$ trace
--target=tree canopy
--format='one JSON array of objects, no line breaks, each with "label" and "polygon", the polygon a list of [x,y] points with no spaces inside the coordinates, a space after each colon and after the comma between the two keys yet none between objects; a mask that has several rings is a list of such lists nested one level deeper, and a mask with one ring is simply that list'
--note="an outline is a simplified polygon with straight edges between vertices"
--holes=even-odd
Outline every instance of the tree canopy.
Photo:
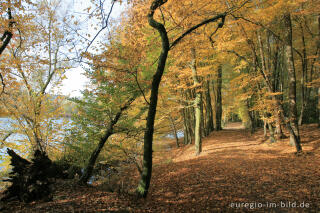
[{"label": "tree canopy", "polygon": [[[320,4],[315,0],[267,0],[263,1],[249,0],[180,0],[83,1],[35,0],[7,0],[0,3],[0,108],[1,112],[0,139],[2,176],[7,176],[11,168],[5,148],[10,148],[29,161],[35,158],[34,154],[48,156],[56,164],[71,172],[74,168],[82,170],[76,182],[85,185],[95,176],[101,166],[125,168],[124,164],[132,166],[139,175],[135,192],[138,197],[147,197],[152,180],[154,152],[162,141],[173,139],[177,149],[194,145],[194,155],[201,157],[203,152],[202,146],[206,138],[218,133],[229,134],[223,131],[230,123],[239,122],[250,135],[258,134],[261,128],[266,143],[270,145],[284,140],[294,147],[297,156],[305,152],[301,130],[302,126],[314,123],[320,128]],[[88,81],[79,98],[64,95],[61,87],[68,72],[83,71]],[[115,7],[121,8],[121,15],[114,17]]]}]

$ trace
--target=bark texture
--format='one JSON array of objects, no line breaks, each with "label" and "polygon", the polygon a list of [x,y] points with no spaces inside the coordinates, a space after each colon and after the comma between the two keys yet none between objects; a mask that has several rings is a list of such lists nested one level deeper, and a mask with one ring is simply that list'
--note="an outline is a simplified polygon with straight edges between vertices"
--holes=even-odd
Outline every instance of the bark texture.
[{"label": "bark texture", "polygon": [[217,131],[223,130],[222,129],[222,123],[221,125],[222,119],[222,94],[221,96],[222,88],[222,67],[221,64],[218,68],[217,77],[217,88],[216,105],[216,124],[215,126]]},{"label": "bark texture", "polygon": [[202,119],[202,115],[201,111],[202,111],[201,107],[202,103],[202,93],[200,89],[200,82],[197,74],[196,63],[196,53],[194,48],[192,48],[191,51],[192,58],[191,65],[192,75],[195,87],[196,87],[196,96],[194,101],[195,115],[195,121],[196,119],[195,126],[195,147],[196,155],[198,155],[201,153],[202,149],[201,127],[202,127],[201,123]]},{"label": "bark texture", "polygon": [[290,144],[295,145],[296,147],[297,152],[302,151],[300,140],[299,130],[297,120],[296,96],[296,78],[294,62],[293,54],[292,39],[292,29],[291,16],[288,12],[284,15],[285,31],[285,49],[287,60],[287,66],[289,82],[289,95],[288,93],[289,99],[289,120],[292,131],[290,131]]}]

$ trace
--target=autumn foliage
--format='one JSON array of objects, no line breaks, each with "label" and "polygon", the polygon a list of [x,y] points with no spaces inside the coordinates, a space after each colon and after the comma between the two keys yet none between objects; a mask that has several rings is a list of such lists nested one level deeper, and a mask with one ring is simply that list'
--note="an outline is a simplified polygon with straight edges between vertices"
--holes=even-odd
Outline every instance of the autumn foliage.
[{"label": "autumn foliage", "polygon": [[[63,209],[81,210],[86,202],[94,211],[115,210],[142,211],[186,211],[219,211],[230,210],[229,203],[246,202],[280,202],[294,199],[312,203],[312,209],[318,209],[319,191],[315,185],[314,191],[302,181],[304,175],[314,185],[318,179],[308,168],[317,170],[318,144],[317,139],[320,122],[320,4],[315,0],[267,0],[263,1],[241,0],[200,0],[146,0],[73,2],[49,0],[22,1],[8,0],[0,3],[0,113],[2,117],[0,129],[2,176],[6,176],[9,170],[9,156],[5,154],[5,148],[16,150],[23,158],[32,159],[36,149],[53,161],[69,168],[82,167],[82,172],[74,181],[83,184],[100,182],[95,180],[101,178],[108,188],[121,194],[120,198],[102,191],[98,186],[87,194],[81,194],[89,199],[68,200],[70,207],[59,203],[62,199],[57,198],[43,208],[36,205],[31,206],[41,211],[57,205]],[[67,97],[61,89],[67,72],[79,70],[85,73],[88,82],[80,97]],[[68,192],[74,194],[80,186],[72,185]],[[294,184],[293,188],[286,188],[285,181]],[[58,186],[57,196],[64,196]],[[157,200],[162,204],[158,207],[154,206]],[[122,12],[113,16],[119,7]],[[95,202],[93,194],[100,194]],[[105,171],[101,173],[101,165],[105,166]],[[145,197],[143,202],[135,197]],[[124,179],[130,175],[130,182]],[[107,199],[113,205],[106,205]],[[21,211],[28,207],[22,206]]]}]

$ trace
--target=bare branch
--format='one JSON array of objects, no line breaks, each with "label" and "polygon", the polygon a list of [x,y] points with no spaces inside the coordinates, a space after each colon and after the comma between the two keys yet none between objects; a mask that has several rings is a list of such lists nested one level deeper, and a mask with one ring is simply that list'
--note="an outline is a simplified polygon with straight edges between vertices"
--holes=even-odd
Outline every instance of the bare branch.
[{"label": "bare branch", "polygon": [[181,41],[184,37],[200,27],[207,24],[213,22],[215,22],[220,19],[223,21],[220,24],[219,22],[218,28],[221,28],[223,26],[225,17],[226,17],[227,13],[221,13],[223,14],[219,14],[209,19],[207,19],[196,25],[192,27],[185,32],[175,40],[174,40],[170,46],[170,50],[171,49]]},{"label": "bare branch", "polygon": [[[100,29],[89,43],[84,52],[82,53],[86,53],[95,40],[103,30],[107,28],[108,26],[109,19],[115,3],[116,1],[117,0],[113,0],[112,3],[112,4],[106,19],[105,22],[105,26],[101,26],[103,27]],[[82,61],[82,57],[81,55],[80,62]]]}]

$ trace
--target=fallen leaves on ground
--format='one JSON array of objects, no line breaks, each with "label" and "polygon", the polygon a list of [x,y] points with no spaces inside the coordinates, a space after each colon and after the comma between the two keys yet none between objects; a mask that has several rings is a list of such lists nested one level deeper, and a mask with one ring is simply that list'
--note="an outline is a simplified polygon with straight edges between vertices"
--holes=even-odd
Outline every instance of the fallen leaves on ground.
[{"label": "fallen leaves on ground", "polygon": [[[233,127],[219,132],[214,132],[208,137],[203,140],[203,153],[199,156],[195,156],[193,144],[179,148],[174,148],[174,141],[168,141],[165,147],[169,146],[173,148],[155,152],[153,175],[149,195],[146,199],[136,200],[132,195],[107,192],[100,186],[79,186],[70,181],[60,181],[57,185],[53,202],[36,202],[28,204],[23,204],[16,202],[9,203],[10,212],[249,212],[320,212],[320,131],[316,125],[306,125],[301,128],[301,135],[304,154],[296,156],[294,147],[288,145],[288,139],[281,140],[273,144],[266,143],[261,130],[252,135],[244,130]],[[128,171],[129,180],[124,177],[125,184],[129,186],[132,194],[139,178],[137,172]]]}]

